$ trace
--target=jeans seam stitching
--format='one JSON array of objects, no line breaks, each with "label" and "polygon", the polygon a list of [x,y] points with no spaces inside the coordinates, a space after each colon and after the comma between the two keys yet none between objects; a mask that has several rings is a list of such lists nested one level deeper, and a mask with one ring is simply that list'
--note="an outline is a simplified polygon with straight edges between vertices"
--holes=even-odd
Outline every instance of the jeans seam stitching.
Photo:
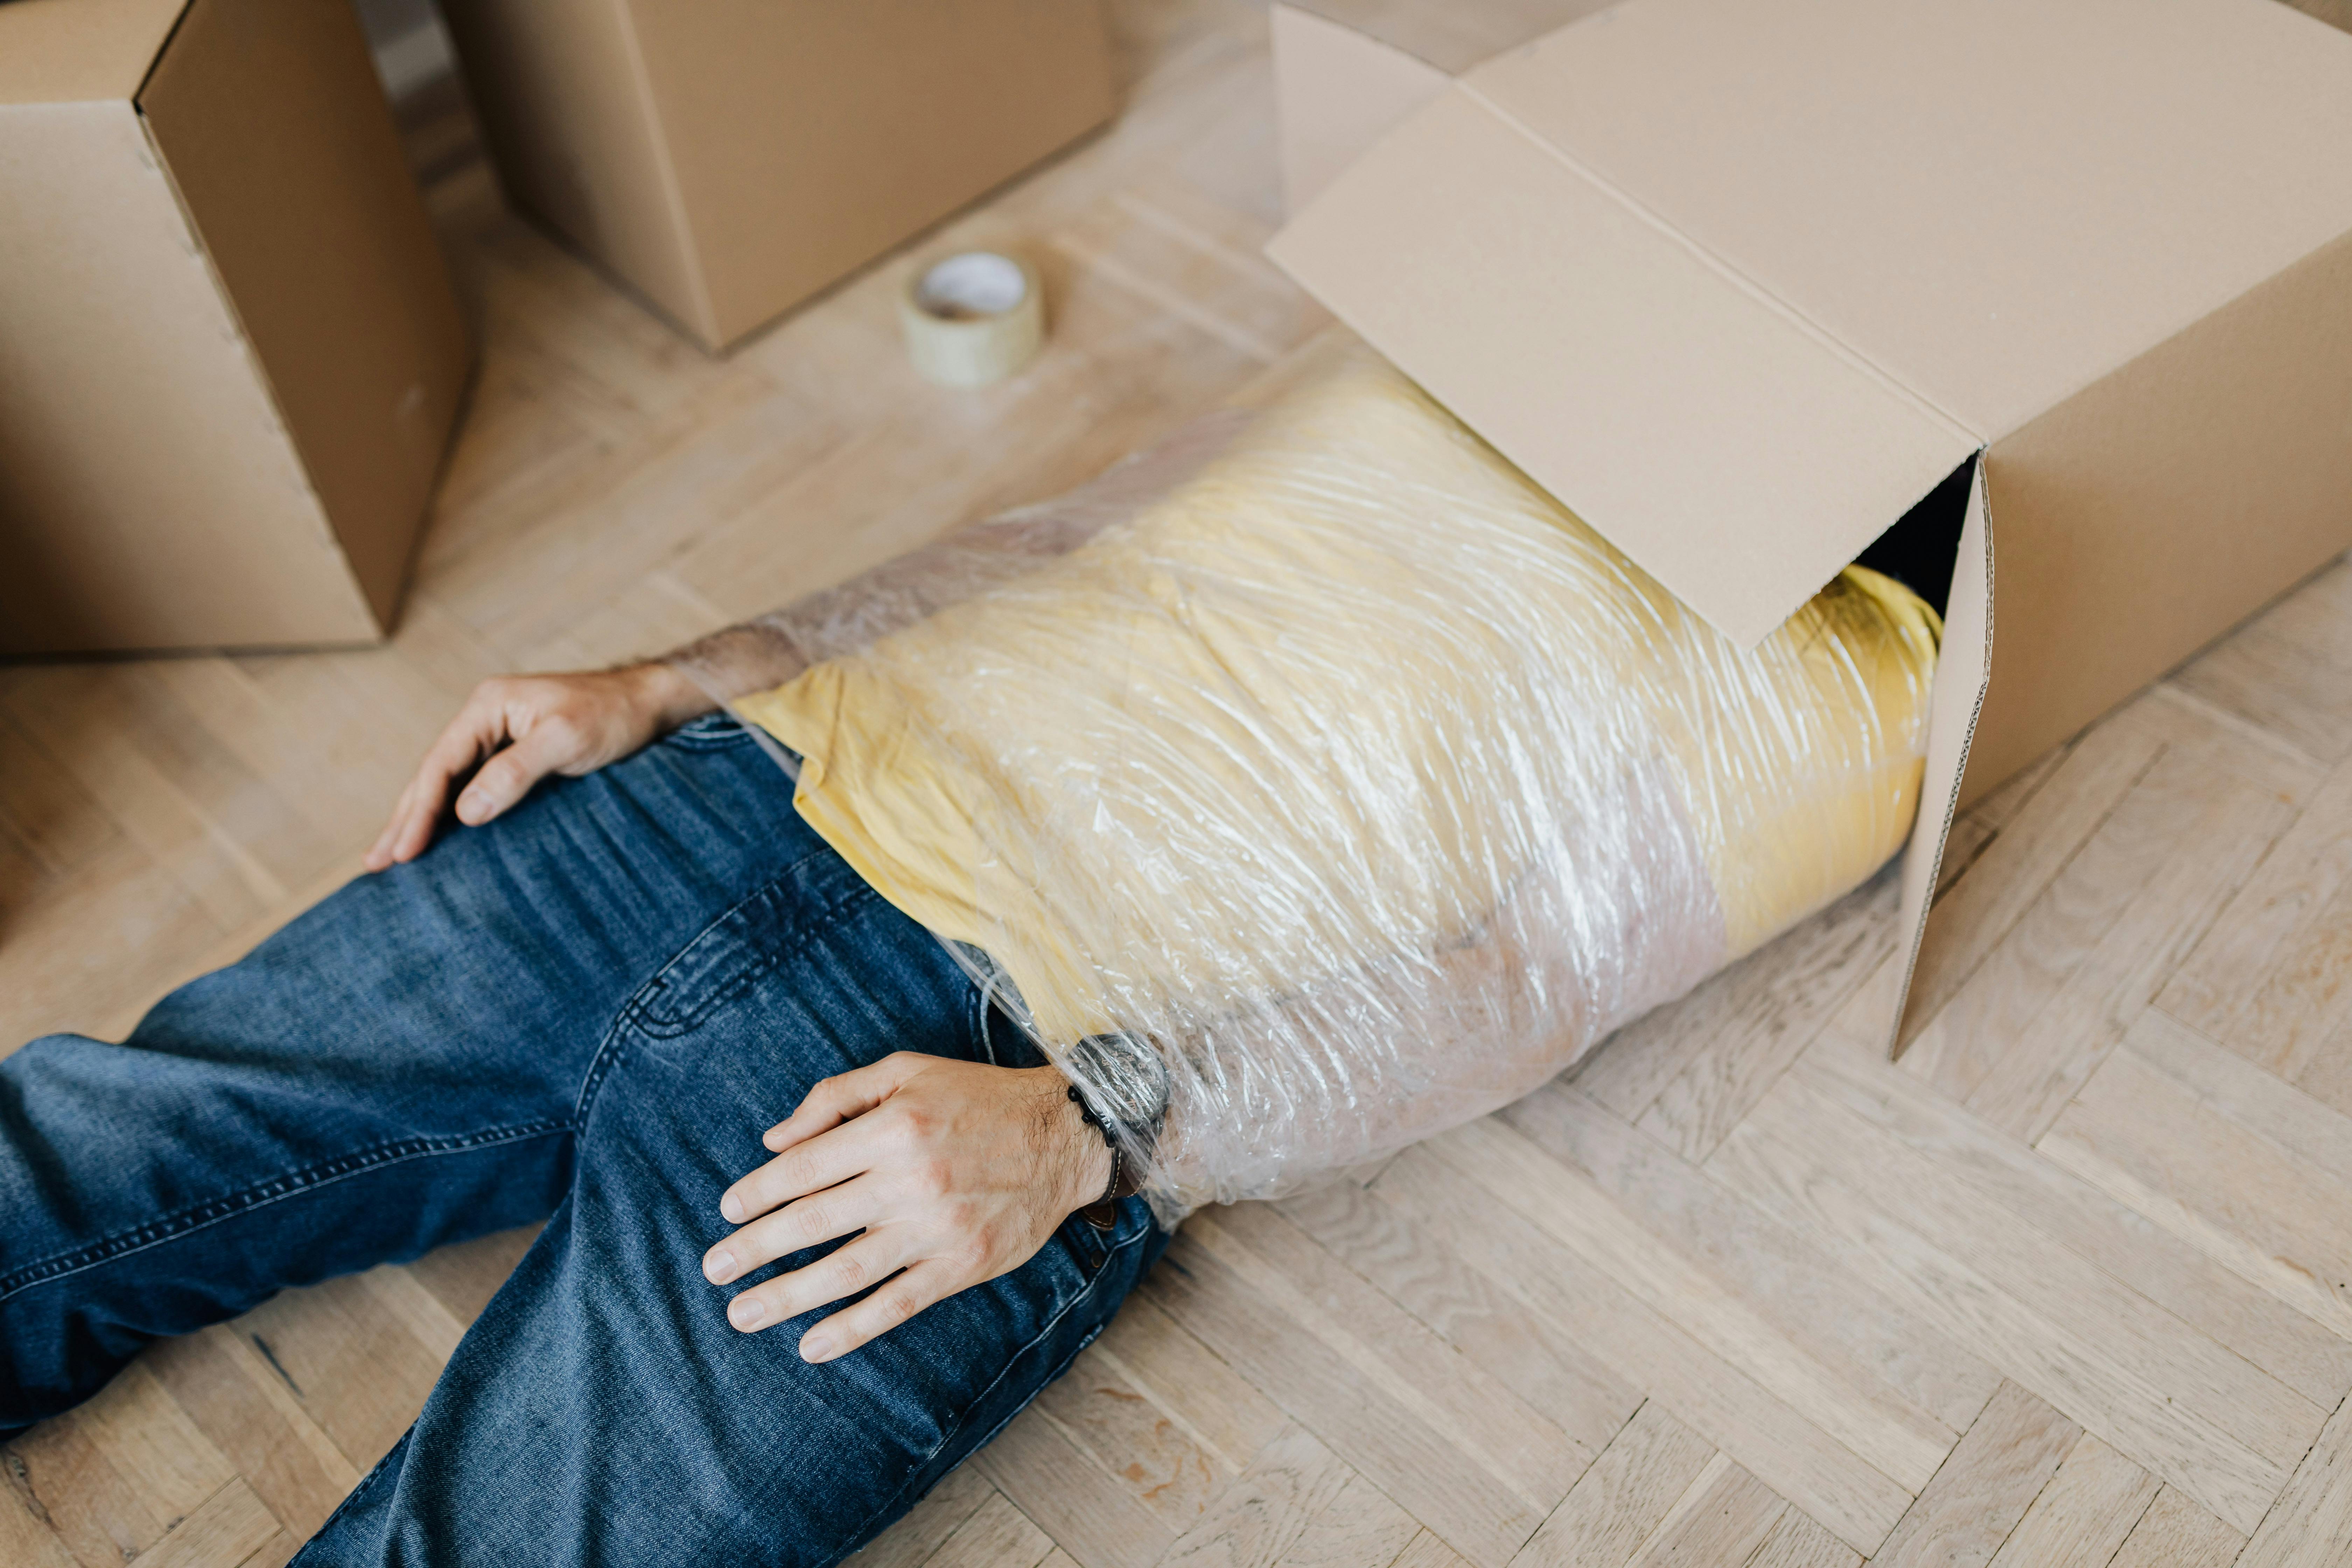
[{"label": "jeans seam stitching", "polygon": [[[1006,1365],[991,1383],[970,1400],[938,1441],[912,1468],[908,1480],[866,1517],[845,1539],[860,1539],[965,1426],[971,1411],[982,1405],[1011,1374],[1020,1359],[1046,1339],[1079,1304],[1096,1293],[1116,1256],[1140,1242],[1149,1233],[1150,1226],[1139,1226],[1134,1235],[1109,1251],[1081,1289],[1008,1359]],[[1023,1409],[1032,1401],[1024,1401]]]},{"label": "jeans seam stitching", "polygon": [[[693,1009],[682,1022],[658,1024],[646,1012],[646,999],[699,942],[727,921],[829,851],[819,846],[795,860],[699,928],[620,1006],[608,1026],[576,1094],[570,1126],[583,1130],[598,1092],[618,1061],[625,1031],[634,1026],[656,1040],[688,1034],[717,1006],[776,967],[785,955],[782,949],[769,953],[758,964],[727,983],[720,991]],[[861,891],[870,894],[872,889],[860,883],[824,905],[816,917],[821,920],[836,913]]]},{"label": "jeans seam stitching", "polygon": [[216,1224],[246,1215],[281,1201],[412,1160],[472,1151],[571,1131],[568,1122],[542,1121],[457,1137],[403,1140],[313,1165],[104,1239],[75,1251],[31,1264],[0,1279],[0,1301],[30,1289],[179,1239]]},{"label": "jeans seam stitching", "polygon": [[[645,1004],[655,982],[667,976],[693,947],[724,921],[752,903],[808,862],[805,858],[737,904],[693,938],[625,1004],[615,1023],[633,1023],[653,1038],[670,1038],[691,1033],[719,1008],[808,946],[814,934],[805,934],[791,945],[780,945],[762,953],[757,963],[734,976],[684,1014],[673,1018],[656,1018]],[[814,913],[812,923],[825,921],[857,901],[880,896],[860,881],[824,902]],[[824,852],[819,850],[807,858],[814,859]]]}]

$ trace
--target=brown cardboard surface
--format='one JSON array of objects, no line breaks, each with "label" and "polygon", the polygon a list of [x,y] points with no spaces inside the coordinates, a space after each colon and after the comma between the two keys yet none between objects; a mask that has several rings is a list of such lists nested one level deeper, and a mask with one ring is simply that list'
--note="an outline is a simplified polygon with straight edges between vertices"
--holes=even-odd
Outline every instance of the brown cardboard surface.
[{"label": "brown cardboard surface", "polygon": [[1276,5],[1270,13],[1271,51],[1280,112],[1277,128],[1286,205],[1295,214],[1383,134],[1442,92],[1452,79],[1447,71],[1371,35],[1291,5]]},{"label": "brown cardboard surface", "polygon": [[1115,108],[1100,0],[705,0],[689,6],[635,0],[451,0],[446,8],[510,193],[648,296],[710,348],[724,346],[1102,122]]},{"label": "brown cardboard surface", "polygon": [[131,103],[0,107],[0,652],[361,640],[375,629],[242,337]]},{"label": "brown cardboard surface", "polygon": [[478,118],[511,198],[621,275],[668,315],[707,342],[717,342],[717,328],[638,53],[635,23],[624,0],[446,0],[441,9],[456,43]]},{"label": "brown cardboard surface", "polygon": [[1467,74],[1464,86],[1574,160],[1987,438],[1998,438],[2352,226],[2352,37],[2267,0],[1636,0]]},{"label": "brown cardboard surface", "polygon": [[[1833,395],[1843,384],[1756,323],[1780,320],[1853,373],[1906,395],[1939,428],[1988,447],[1973,470],[1937,684],[1920,823],[1905,858],[1903,901],[1916,955],[1950,815],[2352,543],[2352,39],[2266,0],[1633,0],[1476,68],[1404,120],[1320,193],[1269,249],[1323,300],[1717,626],[1748,636],[1769,595],[1726,579],[1778,552],[1819,582],[1874,501],[1853,479],[1886,458],[1883,434]],[[1322,62],[1309,95],[1285,103],[1286,136],[1344,157],[1349,50],[1305,28]],[[1811,462],[1756,468],[1779,492],[1761,509],[1731,496],[1737,472],[1778,441]],[[1670,239],[1721,282],[1704,287],[1659,244],[1623,241],[1640,224]]]},{"label": "brown cardboard surface", "polygon": [[1729,637],[1758,642],[1976,449],[1980,443],[1630,204],[1455,89],[1430,104],[1331,184],[1268,247],[1276,262],[1510,458]]},{"label": "brown cardboard surface", "polygon": [[135,94],[188,0],[0,0],[0,105],[123,100]]},{"label": "brown cardboard surface", "polygon": [[469,356],[466,327],[393,123],[382,105],[364,37],[350,7],[308,0],[197,0],[139,98],[140,108],[261,366],[334,532],[381,628],[388,628],[464,385]]},{"label": "brown cardboard surface", "polygon": [[2352,236],[2349,232],[1993,444],[1987,464],[2001,561],[2000,626],[1968,797],[1990,788],[2352,545]]},{"label": "brown cardboard surface", "polygon": [[851,7],[823,0],[704,0],[689,9],[628,0],[654,104],[709,292],[715,342],[729,342],[1100,123],[1114,110],[1099,0],[866,0]]},{"label": "brown cardboard surface", "polygon": [[1278,18],[1285,12],[1316,17],[1338,28],[1381,43],[1430,66],[1449,78],[1613,4],[1615,0],[1280,0],[1274,8]]}]

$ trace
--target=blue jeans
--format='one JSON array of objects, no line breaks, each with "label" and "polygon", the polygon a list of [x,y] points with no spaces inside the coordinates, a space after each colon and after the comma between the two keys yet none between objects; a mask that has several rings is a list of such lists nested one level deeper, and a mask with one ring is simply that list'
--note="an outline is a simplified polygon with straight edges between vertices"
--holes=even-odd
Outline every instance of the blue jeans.
[{"label": "blue jeans", "polygon": [[818,1314],[748,1337],[730,1329],[698,1259],[726,1231],[718,1194],[766,1157],[759,1138],[814,1081],[900,1049],[1028,1067],[1038,1058],[929,935],[883,900],[800,822],[784,775],[731,721],[713,717],[592,776],[551,784],[496,824],[455,832],[413,865],[351,883],[236,964],[167,996],[121,1045],[53,1035],[0,1061],[0,1436],[87,1398],[146,1343],[232,1316],[284,1289],[540,1218],[550,1223],[458,1348],[413,1427],[304,1550],[299,1563],[831,1563],[878,1532],[1022,1407],[1097,1333],[1166,1240],[1134,1198],[1108,1235],[1072,1219],[1022,1268],[950,1299],[835,1363],[804,1365],[795,1342]]}]

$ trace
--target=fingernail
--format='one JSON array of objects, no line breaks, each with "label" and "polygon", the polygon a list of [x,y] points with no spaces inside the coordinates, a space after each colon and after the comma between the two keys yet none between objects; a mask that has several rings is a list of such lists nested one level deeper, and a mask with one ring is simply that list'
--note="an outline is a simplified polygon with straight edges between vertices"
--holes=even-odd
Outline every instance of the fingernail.
[{"label": "fingernail", "polygon": [[729,1308],[730,1320],[740,1329],[750,1329],[759,1324],[766,1316],[764,1305],[755,1297],[745,1295],[735,1299]]},{"label": "fingernail", "polygon": [[814,1363],[829,1360],[835,1352],[833,1343],[830,1340],[820,1338],[812,1338],[803,1342],[802,1352],[804,1361]]},{"label": "fingernail", "polygon": [[709,1256],[706,1262],[706,1276],[715,1282],[723,1281],[734,1272],[735,1261],[730,1250],[721,1249]]},{"label": "fingernail", "polygon": [[733,1223],[740,1223],[743,1217],[741,1200],[731,1191],[722,1196],[720,1210],[723,1217]]}]

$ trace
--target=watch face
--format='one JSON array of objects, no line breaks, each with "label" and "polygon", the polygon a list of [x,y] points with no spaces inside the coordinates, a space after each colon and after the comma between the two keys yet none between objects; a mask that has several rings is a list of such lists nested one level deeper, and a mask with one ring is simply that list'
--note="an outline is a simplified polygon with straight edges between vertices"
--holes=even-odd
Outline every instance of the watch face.
[{"label": "watch face", "polygon": [[1168,1071],[1157,1050],[1148,1041],[1123,1032],[1086,1037],[1068,1048],[1068,1068],[1096,1103],[1096,1109],[1130,1132],[1153,1133],[1165,1112],[1168,1097]]}]

